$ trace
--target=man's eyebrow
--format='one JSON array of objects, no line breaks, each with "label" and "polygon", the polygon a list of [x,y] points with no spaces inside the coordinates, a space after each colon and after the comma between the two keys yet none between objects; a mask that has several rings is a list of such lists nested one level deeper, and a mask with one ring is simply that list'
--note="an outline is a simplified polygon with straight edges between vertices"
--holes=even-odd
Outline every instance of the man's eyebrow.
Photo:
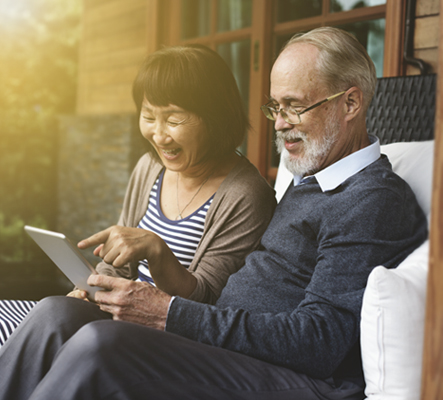
[{"label": "man's eyebrow", "polygon": [[[286,96],[282,98],[283,100],[291,102],[293,101],[296,102],[302,102],[307,100],[305,99],[301,99],[297,97],[287,96]],[[269,100],[270,102],[274,102],[278,103],[278,101],[271,96],[269,96]]]}]

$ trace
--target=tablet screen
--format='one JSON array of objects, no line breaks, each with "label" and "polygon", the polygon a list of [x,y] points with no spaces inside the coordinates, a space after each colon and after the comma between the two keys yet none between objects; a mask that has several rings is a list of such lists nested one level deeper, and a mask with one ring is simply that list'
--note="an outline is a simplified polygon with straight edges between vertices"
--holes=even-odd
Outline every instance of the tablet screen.
[{"label": "tablet screen", "polygon": [[99,287],[92,287],[86,284],[89,275],[97,273],[92,265],[86,259],[75,245],[70,242],[66,236],[60,233],[50,231],[28,226],[25,226],[25,230],[31,237],[77,288],[88,291],[88,297],[93,300],[95,292],[102,289]]}]

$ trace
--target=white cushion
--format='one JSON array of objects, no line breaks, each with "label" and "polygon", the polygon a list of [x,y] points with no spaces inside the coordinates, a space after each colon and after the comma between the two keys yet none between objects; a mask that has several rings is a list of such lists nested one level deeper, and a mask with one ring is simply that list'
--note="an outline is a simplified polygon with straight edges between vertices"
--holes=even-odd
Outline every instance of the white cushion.
[{"label": "white cushion", "polygon": [[[382,266],[376,267],[369,277],[363,300],[361,327],[361,342],[363,366],[366,384],[365,395],[371,400],[418,400],[420,396],[424,325],[426,290],[429,253],[429,242],[427,241],[402,262],[397,269],[388,270]],[[434,141],[387,144],[381,147],[381,152],[387,155],[395,172],[409,184],[414,192],[418,202],[429,221],[431,205]]]},{"label": "white cushion", "polygon": [[387,269],[382,266],[375,267],[369,277],[363,300],[361,327],[361,342],[363,361],[363,367],[366,384],[365,395],[371,400],[419,400],[420,396],[426,290],[429,250],[429,241],[426,242],[405,259],[396,269]]},{"label": "white cushion", "polygon": [[393,170],[400,176],[410,185],[416,196],[418,202],[425,214],[429,219],[431,204],[433,167],[434,145],[434,140],[429,141],[417,142],[404,142],[389,144],[381,146],[381,152],[387,155],[393,167]]}]

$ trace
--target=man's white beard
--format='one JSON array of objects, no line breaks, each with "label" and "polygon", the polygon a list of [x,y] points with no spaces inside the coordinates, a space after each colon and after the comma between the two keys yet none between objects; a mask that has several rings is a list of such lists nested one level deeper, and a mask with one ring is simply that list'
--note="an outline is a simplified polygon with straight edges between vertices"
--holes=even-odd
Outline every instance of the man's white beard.
[{"label": "man's white beard", "polygon": [[[325,126],[325,131],[323,136],[312,139],[306,133],[293,129],[289,131],[276,131],[276,143],[277,151],[281,154],[285,167],[294,175],[303,176],[317,172],[320,168],[322,161],[330,151],[333,145],[337,141],[340,131],[340,123],[332,111],[328,116]],[[303,155],[293,158],[285,147],[285,140],[293,140],[299,138],[303,140],[299,144],[303,146]]]}]

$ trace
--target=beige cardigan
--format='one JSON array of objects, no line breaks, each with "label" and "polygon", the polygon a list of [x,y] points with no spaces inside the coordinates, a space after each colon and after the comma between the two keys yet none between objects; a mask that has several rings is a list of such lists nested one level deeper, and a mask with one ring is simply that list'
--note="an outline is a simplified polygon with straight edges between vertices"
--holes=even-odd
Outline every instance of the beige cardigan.
[{"label": "beige cardigan", "polygon": [[[276,204],[274,192],[256,168],[243,156],[230,172],[220,186],[207,213],[203,235],[197,249],[189,270],[197,280],[197,286],[189,298],[196,301],[213,304],[218,298],[229,277],[243,266],[245,257],[253,250],[258,247],[260,240],[272,216]],[[163,166],[148,153],[141,157],[132,174],[127,190],[121,215],[118,224],[122,226],[136,227],[146,212],[148,205],[150,192]],[[117,269],[102,261],[97,267],[100,274],[136,279],[138,262]]]}]

